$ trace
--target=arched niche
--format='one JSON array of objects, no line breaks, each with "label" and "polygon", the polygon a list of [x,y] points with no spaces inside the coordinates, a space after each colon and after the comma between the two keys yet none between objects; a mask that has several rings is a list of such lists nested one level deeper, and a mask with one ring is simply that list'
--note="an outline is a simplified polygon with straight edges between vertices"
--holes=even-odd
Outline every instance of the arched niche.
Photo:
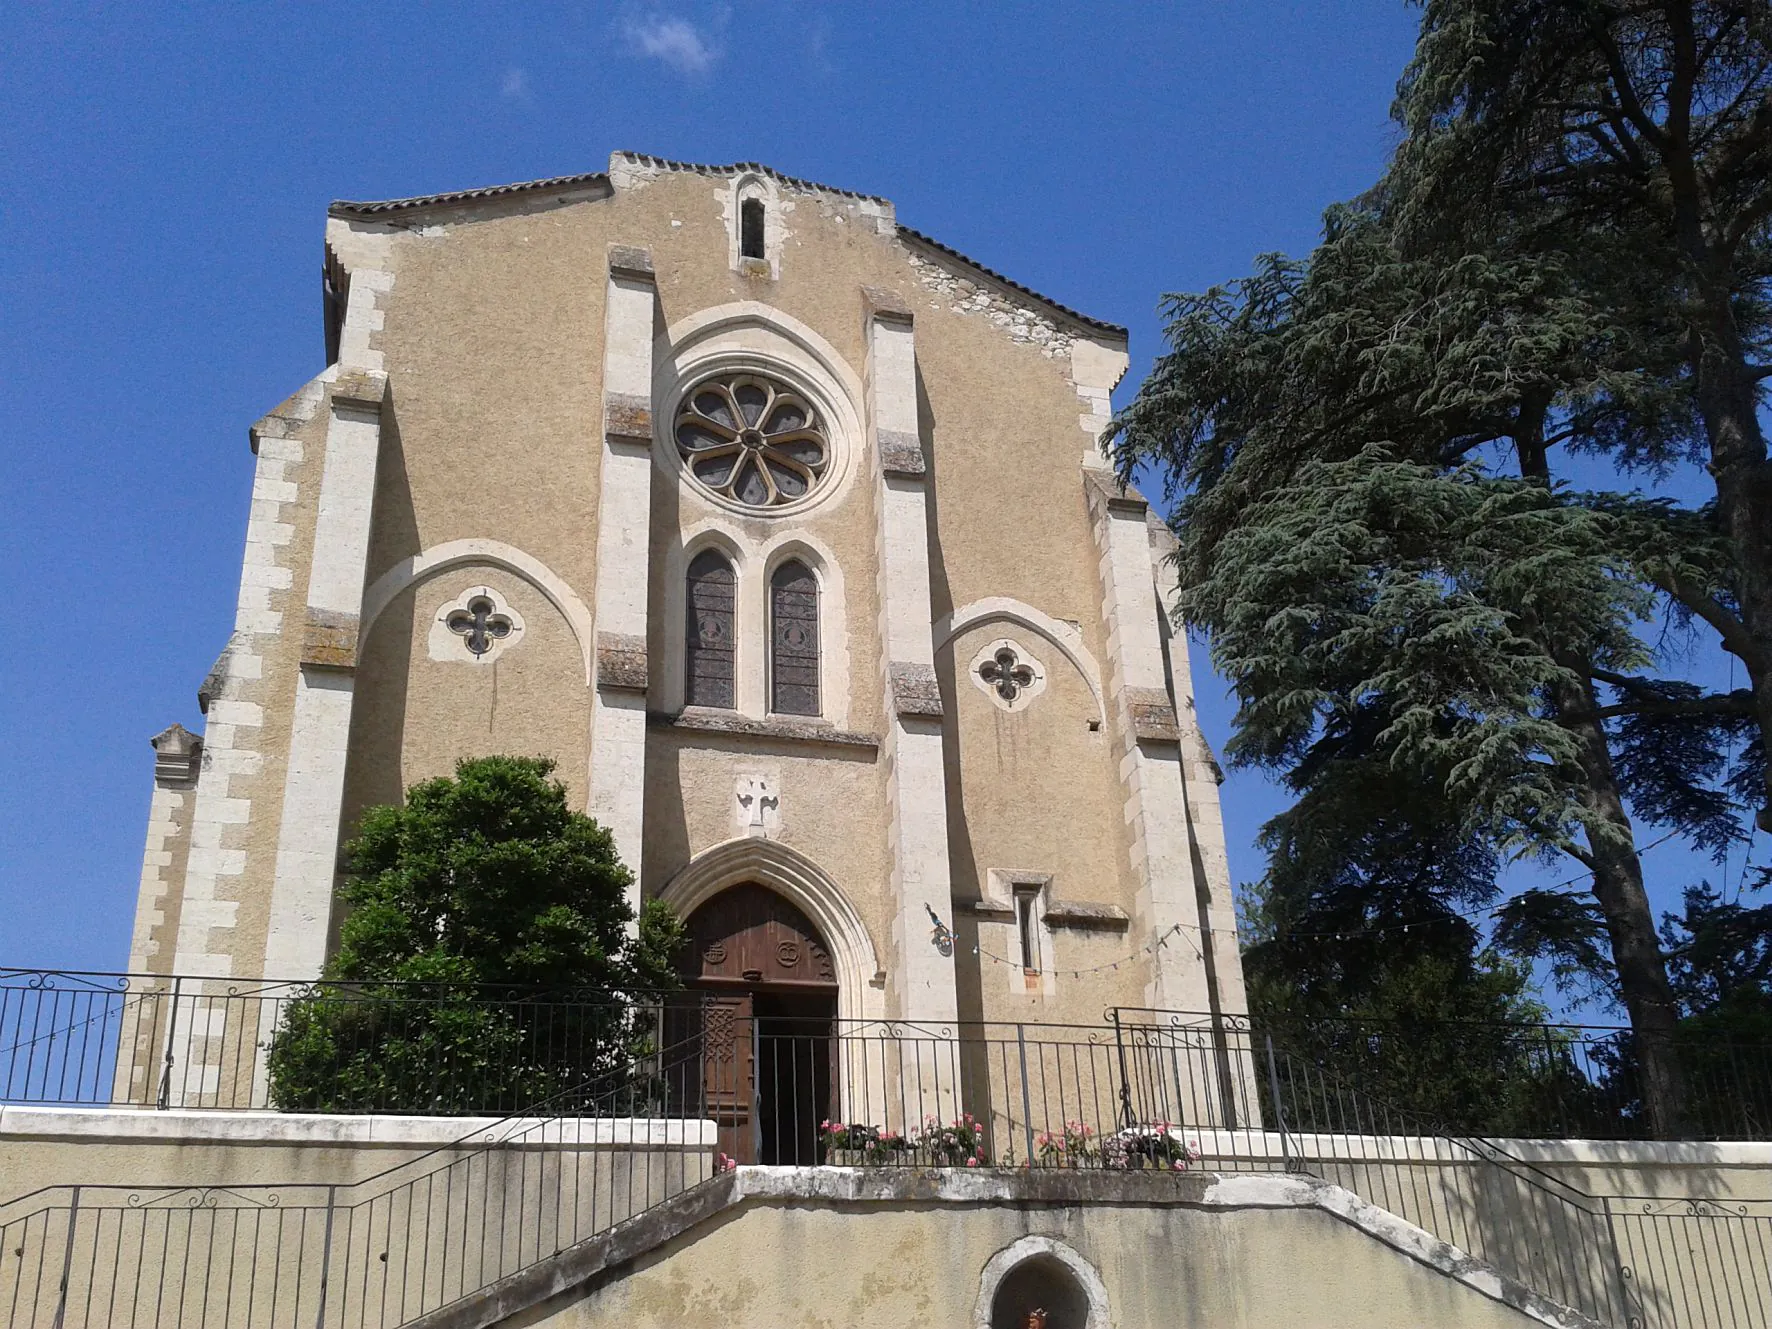
[{"label": "arched niche", "polygon": [[1046,1312],[1045,1329],[1107,1329],[1111,1323],[1106,1288],[1094,1267],[1069,1245],[1054,1238],[1036,1235],[1023,1238],[995,1254],[981,1272],[980,1286],[973,1324],[975,1329],[1025,1329],[1030,1311],[1038,1307]]}]

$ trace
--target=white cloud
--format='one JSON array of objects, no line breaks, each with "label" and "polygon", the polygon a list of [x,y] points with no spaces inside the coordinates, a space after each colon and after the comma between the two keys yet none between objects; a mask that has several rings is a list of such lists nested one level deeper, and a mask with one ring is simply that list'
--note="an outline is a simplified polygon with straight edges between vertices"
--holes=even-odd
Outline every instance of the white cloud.
[{"label": "white cloud", "polygon": [[636,54],[658,59],[679,72],[690,74],[705,72],[720,58],[720,52],[691,23],[681,18],[652,15],[643,19],[630,17],[624,24],[624,33]]},{"label": "white cloud", "polygon": [[504,98],[512,100],[529,101],[529,89],[526,71],[519,67],[513,66],[506,69],[502,78],[500,92]]}]

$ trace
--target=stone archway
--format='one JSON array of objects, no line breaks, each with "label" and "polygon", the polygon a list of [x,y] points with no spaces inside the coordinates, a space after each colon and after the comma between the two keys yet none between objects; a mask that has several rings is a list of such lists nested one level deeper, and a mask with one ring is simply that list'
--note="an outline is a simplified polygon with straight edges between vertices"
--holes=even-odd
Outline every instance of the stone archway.
[{"label": "stone archway", "polygon": [[728,887],[749,883],[764,885],[803,912],[829,948],[839,995],[839,1016],[846,1021],[878,1020],[885,1017],[884,976],[870,932],[846,894],[820,866],[805,855],[777,841],[756,837],[740,837],[708,848],[678,870],[660,890],[658,898],[684,919]]},{"label": "stone archway", "polygon": [[744,882],[725,888],[704,901],[684,920],[689,939],[679,962],[685,985],[701,997],[703,1081],[708,1113],[718,1124],[721,1151],[742,1163],[812,1165],[820,1160],[820,1123],[835,1112],[833,1075],[838,989],[831,952],[817,926],[787,898],[760,883]]}]

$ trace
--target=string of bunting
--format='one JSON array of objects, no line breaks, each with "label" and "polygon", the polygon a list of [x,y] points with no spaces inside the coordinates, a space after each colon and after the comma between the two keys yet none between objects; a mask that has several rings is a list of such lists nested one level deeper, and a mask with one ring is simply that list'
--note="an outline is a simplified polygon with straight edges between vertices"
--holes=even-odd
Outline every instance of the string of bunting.
[{"label": "string of bunting", "polygon": [[[1316,931],[1291,930],[1268,937],[1250,937],[1240,928],[1233,930],[1239,941],[1245,943],[1281,939],[1331,939],[1339,941],[1400,932],[1406,934],[1415,929],[1453,923],[1468,923],[1496,917],[1505,910],[1505,904],[1447,913],[1439,917],[1383,926]],[[1154,940],[1131,954],[1110,962],[1083,968],[1059,968],[1054,971],[1075,977],[1117,969],[1156,951],[1178,936],[1188,941],[1197,958],[1203,958],[1202,952],[1189,933],[1202,933],[1206,930],[1198,925],[1176,923]],[[1008,967],[1023,968],[1021,961],[998,955],[979,945],[971,947],[973,955]],[[1545,889],[1555,891],[1573,885],[1591,876],[1591,872],[1580,872]],[[1677,828],[1634,851],[1640,856],[1679,834]]]},{"label": "string of bunting", "polygon": [[[1467,923],[1498,917],[1506,908],[1506,903],[1496,906],[1486,906],[1466,911],[1450,911],[1438,917],[1375,927],[1338,929],[1318,931],[1290,930],[1267,937],[1249,938],[1238,929],[1239,941],[1252,942],[1285,939],[1324,939],[1343,940],[1401,932],[1406,934],[1412,930],[1454,923]],[[1544,889],[1558,891],[1582,881],[1593,875],[1591,870],[1577,873]],[[1639,857],[1682,832],[1677,827],[1634,851]]]},{"label": "string of bunting", "polygon": [[[1131,954],[1112,961],[1093,966],[1077,968],[1056,968],[1054,972],[1077,977],[1117,969],[1124,965],[1131,964],[1148,954],[1153,954],[1178,936],[1188,941],[1197,958],[1203,958],[1199,948],[1187,934],[1190,925],[1177,923],[1152,941]],[[1019,961],[1000,956],[975,943],[972,954],[999,964],[1019,969],[1025,968]]]}]

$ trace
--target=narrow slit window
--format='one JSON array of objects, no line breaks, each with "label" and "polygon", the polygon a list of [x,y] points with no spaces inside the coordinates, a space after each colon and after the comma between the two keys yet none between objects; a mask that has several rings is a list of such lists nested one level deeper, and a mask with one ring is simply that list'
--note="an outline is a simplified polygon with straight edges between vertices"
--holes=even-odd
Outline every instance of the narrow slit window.
[{"label": "narrow slit window", "polygon": [[734,705],[734,641],[735,573],[729,560],[716,550],[706,550],[696,556],[689,566],[687,579],[686,670],[686,704],[731,709]]},{"label": "narrow slit window", "polygon": [[765,259],[765,205],[761,199],[752,198],[741,201],[741,225],[740,248],[741,257],[748,259]]},{"label": "narrow slit window", "polygon": [[818,593],[817,582],[809,568],[796,560],[778,567],[771,579],[771,710],[777,714],[820,715]]},{"label": "narrow slit window", "polygon": [[1031,973],[1040,971],[1039,937],[1037,921],[1037,913],[1040,891],[1038,886],[1029,885],[1014,887],[1015,912],[1023,969]]}]

